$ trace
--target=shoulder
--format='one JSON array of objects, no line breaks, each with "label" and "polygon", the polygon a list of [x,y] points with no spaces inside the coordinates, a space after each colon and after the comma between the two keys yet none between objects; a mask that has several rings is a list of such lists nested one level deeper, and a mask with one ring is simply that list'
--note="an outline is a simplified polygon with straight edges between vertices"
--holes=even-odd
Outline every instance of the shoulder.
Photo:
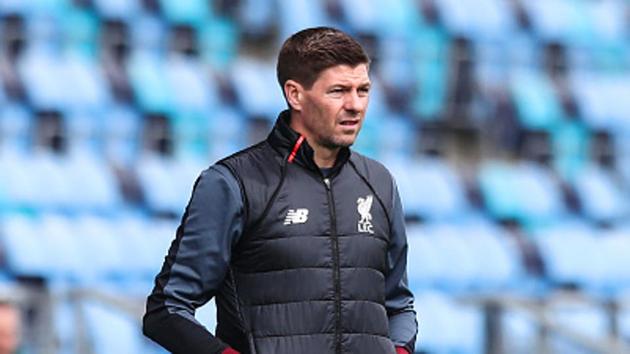
[{"label": "shoulder", "polygon": [[389,183],[393,182],[393,178],[391,173],[382,163],[357,152],[353,150],[351,155],[350,160],[361,174],[365,177],[375,182],[382,183]]}]

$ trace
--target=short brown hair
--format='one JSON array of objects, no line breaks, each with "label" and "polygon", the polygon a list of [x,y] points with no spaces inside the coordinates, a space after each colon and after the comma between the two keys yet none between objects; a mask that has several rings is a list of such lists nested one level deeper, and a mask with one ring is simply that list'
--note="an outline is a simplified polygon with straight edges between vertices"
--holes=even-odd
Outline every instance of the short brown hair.
[{"label": "short brown hair", "polygon": [[290,79],[294,80],[308,89],[312,86],[321,72],[326,69],[335,66],[344,64],[354,67],[360,64],[369,64],[369,58],[362,46],[349,35],[337,29],[328,27],[316,27],[303,30],[294,34],[285,41],[279,53],[277,65],[277,76],[280,86],[284,87],[285,82]]}]

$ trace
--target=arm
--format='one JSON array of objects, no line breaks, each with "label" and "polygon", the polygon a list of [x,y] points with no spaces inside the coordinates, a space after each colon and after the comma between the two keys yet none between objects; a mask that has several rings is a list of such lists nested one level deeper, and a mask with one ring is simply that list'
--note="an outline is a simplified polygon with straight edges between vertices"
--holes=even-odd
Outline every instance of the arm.
[{"label": "arm", "polygon": [[210,300],[222,283],[230,262],[231,248],[236,242],[242,231],[243,225],[243,206],[238,183],[225,167],[216,165],[203,172],[195,183],[191,197],[174,240],[171,245],[160,272],[156,277],[154,289],[148,298],[146,312],[143,319],[143,330],[144,334],[171,352],[177,354],[193,354],[232,353],[226,344],[214,336],[194,318],[195,310]]},{"label": "arm", "polygon": [[403,210],[399,195],[394,182],[393,191],[394,189],[392,205],[390,245],[388,251],[388,263],[389,271],[386,281],[386,306],[389,319],[390,337],[397,349],[398,354],[414,352],[417,329],[416,314],[413,307],[413,295],[408,287],[406,270],[407,264],[407,243]]}]

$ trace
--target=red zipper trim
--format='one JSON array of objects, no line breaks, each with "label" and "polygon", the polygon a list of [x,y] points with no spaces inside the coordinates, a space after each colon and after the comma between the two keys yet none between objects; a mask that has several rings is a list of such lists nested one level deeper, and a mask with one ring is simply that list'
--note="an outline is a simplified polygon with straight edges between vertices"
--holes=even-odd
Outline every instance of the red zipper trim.
[{"label": "red zipper trim", "polygon": [[288,162],[291,163],[292,163],[296,155],[299,148],[305,139],[301,134],[294,146],[288,158]]}]

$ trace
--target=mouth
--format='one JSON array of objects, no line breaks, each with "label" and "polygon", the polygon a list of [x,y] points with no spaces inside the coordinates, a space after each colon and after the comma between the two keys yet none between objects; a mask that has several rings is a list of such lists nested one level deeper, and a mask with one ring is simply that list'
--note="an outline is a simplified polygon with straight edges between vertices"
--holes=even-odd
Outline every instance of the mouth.
[{"label": "mouth", "polygon": [[359,124],[360,120],[358,119],[350,119],[348,120],[344,120],[339,123],[340,125],[348,127],[353,127]]}]

